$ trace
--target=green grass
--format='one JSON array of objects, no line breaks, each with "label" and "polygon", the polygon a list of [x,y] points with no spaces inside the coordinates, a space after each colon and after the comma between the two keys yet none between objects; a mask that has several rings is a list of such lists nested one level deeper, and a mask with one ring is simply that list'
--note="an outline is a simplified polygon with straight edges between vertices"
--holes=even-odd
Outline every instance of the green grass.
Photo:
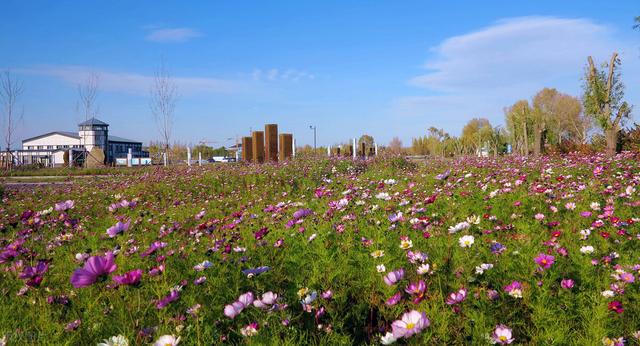
[{"label": "green grass", "polygon": [[[638,223],[614,226],[609,218],[584,241],[578,231],[590,227],[598,213],[588,218],[578,215],[594,202],[614,206],[614,215],[623,220],[638,218],[638,194],[620,197],[628,186],[638,186],[638,157],[573,157],[564,158],[429,160],[422,165],[394,157],[365,162],[347,160],[301,159],[282,165],[211,165],[204,167],[185,167],[95,170],[93,174],[111,175],[100,179],[75,179],[73,186],[51,186],[7,192],[0,213],[0,251],[19,238],[26,240],[18,257],[0,264],[0,337],[6,334],[10,345],[45,344],[94,344],[113,335],[124,334],[132,344],[145,344],[166,333],[182,337],[181,345],[239,344],[260,345],[328,345],[379,344],[379,339],[404,312],[414,309],[426,313],[432,324],[418,335],[397,343],[417,345],[488,345],[487,337],[499,323],[512,328],[516,344],[543,345],[599,345],[604,337],[624,337],[633,343],[632,333],[639,329],[638,282],[626,285],[624,294],[608,299],[600,294],[616,281],[612,276],[616,263],[623,270],[637,274],[632,266],[638,263]],[[74,289],[69,280],[74,270],[82,266],[74,260],[76,253],[99,255],[119,247],[114,275],[140,268],[145,272],[138,287],[107,288],[111,277],[85,288]],[[234,319],[223,316],[223,308],[246,292],[277,292],[287,309],[268,312],[250,306]],[[51,261],[41,285],[17,296],[25,281],[17,277],[25,265],[35,265],[40,258]],[[399,245],[401,235],[413,241],[412,251],[426,252],[433,273],[420,277]],[[406,293],[395,307],[384,304],[389,297],[422,278],[428,286],[424,300],[415,305]],[[304,286],[319,293],[330,289],[335,294],[329,301],[318,297],[311,313],[304,311],[296,292]],[[383,263],[388,271],[404,267],[406,276],[397,286],[387,286],[375,268]],[[74,209],[21,219],[26,210],[43,211],[68,198],[76,202]],[[154,303],[182,281],[188,281],[177,301],[158,311]],[[105,230],[116,223],[117,218],[131,219],[131,228],[113,239],[105,236]],[[445,302],[448,295],[464,286],[469,294],[456,312]],[[541,252],[551,252],[557,261],[546,271],[537,271],[534,259]],[[480,223],[456,234],[449,234],[448,228],[474,215],[480,217]],[[512,298],[501,289],[515,279],[523,283],[523,299]],[[299,224],[287,225],[295,210],[308,207],[314,213]],[[154,241],[167,242],[167,247],[144,259],[139,255]],[[110,212],[108,206],[123,199],[137,201],[138,206]],[[260,325],[257,336],[243,337],[239,330],[253,321]],[[240,270],[269,265],[271,270],[250,279]],[[472,248],[460,248],[458,238],[466,233],[476,237]],[[620,300],[626,310],[620,315],[606,308],[611,300]],[[615,250],[620,255],[609,264],[590,264]],[[49,304],[46,297],[67,295],[70,305]],[[422,231],[409,221],[415,218],[429,218],[429,226]],[[490,250],[492,240],[506,245],[506,251],[499,256]],[[474,268],[482,263],[492,263],[495,267],[478,276]],[[559,288],[562,278],[573,278],[576,286],[570,290]],[[156,328],[155,336],[147,340],[138,335],[146,327]],[[214,266],[198,273],[192,267],[208,259]],[[150,277],[148,271],[162,263],[166,266],[163,274]],[[592,255],[580,254],[580,246],[593,245],[598,251]],[[77,319],[83,321],[76,331],[65,331],[66,324]],[[401,211],[405,220],[392,224],[387,217]],[[262,240],[256,240],[253,233],[265,227],[270,231]],[[596,164],[606,166],[605,173],[597,177],[591,172]],[[333,210],[329,205],[347,197],[347,206]],[[196,317],[185,313],[194,304],[202,305]],[[436,180],[435,175],[452,169],[447,181]],[[60,169],[45,172],[62,176],[76,173]],[[208,279],[202,286],[193,285],[193,280],[204,275]],[[378,248],[386,254],[377,260],[369,254]],[[382,191],[393,197],[387,201],[374,197]],[[316,198],[316,189],[323,188],[331,194]],[[486,297],[489,290],[499,291],[496,301]],[[572,201],[578,206],[573,212],[563,206]],[[535,192],[536,185],[546,186],[548,193]],[[536,213],[545,213],[544,222],[533,219]],[[552,230],[562,234],[550,244]],[[327,312],[318,319],[314,315],[321,307]],[[435,193],[437,197],[433,205],[424,202]],[[522,174],[528,176],[520,186],[515,183]],[[201,210],[207,211],[202,220],[194,219]],[[615,234],[623,228],[632,238]],[[396,179],[396,185],[383,184],[386,179]],[[608,239],[598,234],[603,230],[612,234]],[[568,257],[558,253],[559,247],[567,250]],[[491,197],[492,190],[507,189]],[[611,185],[615,193],[604,192]],[[281,238],[283,246],[273,247]]]}]

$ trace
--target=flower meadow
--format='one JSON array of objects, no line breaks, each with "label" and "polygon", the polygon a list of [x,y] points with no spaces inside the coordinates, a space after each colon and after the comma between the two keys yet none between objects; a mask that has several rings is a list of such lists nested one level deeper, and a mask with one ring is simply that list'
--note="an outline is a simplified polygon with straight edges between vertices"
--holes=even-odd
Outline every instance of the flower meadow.
[{"label": "flower meadow", "polygon": [[0,344],[137,345],[209,345],[214,344],[299,345],[399,344],[419,345],[518,344],[545,345],[635,345],[640,337],[640,226],[640,155],[627,153],[612,157],[597,155],[528,158],[524,157],[433,159],[421,164],[394,157],[362,161],[300,158],[286,163],[255,165],[246,164],[142,169],[77,181],[71,184],[4,190],[0,212]]}]

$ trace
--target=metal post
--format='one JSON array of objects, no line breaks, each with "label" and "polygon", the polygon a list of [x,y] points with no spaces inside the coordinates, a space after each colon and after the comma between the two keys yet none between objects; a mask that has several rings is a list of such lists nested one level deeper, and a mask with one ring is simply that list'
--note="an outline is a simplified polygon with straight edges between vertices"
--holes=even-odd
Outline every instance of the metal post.
[{"label": "metal post", "polygon": [[317,150],[316,132],[317,126],[311,126],[311,125],[308,127],[314,131],[314,155],[315,153],[316,148]]},{"label": "metal post", "polygon": [[331,155],[331,147],[332,146],[328,145],[327,150],[327,156],[330,157]]},{"label": "metal post", "polygon": [[130,148],[128,148],[127,159],[127,167],[132,167],[132,149]]},{"label": "metal post", "polygon": [[297,139],[293,138],[292,143],[292,156],[295,157],[296,155],[296,140]]},{"label": "metal post", "polygon": [[353,142],[352,146],[353,150],[352,149],[353,159],[355,159],[357,155],[357,153],[356,138],[353,138]]},{"label": "metal post", "polygon": [[167,156],[165,151],[163,154],[163,163],[166,168],[167,165]]},{"label": "metal post", "polygon": [[375,157],[376,156],[378,156],[378,147],[377,143],[374,142]]},{"label": "metal post", "polygon": [[199,166],[202,166],[202,157],[201,152],[198,152],[198,160]]},{"label": "metal post", "polygon": [[187,146],[187,162],[188,166],[191,166],[191,150],[189,146]]}]

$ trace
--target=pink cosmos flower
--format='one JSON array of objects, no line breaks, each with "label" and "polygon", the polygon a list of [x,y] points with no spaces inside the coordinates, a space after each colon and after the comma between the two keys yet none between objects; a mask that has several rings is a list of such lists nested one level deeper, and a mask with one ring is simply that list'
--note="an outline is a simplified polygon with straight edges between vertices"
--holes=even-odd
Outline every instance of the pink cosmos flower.
[{"label": "pink cosmos flower", "polygon": [[512,330],[506,326],[501,324],[497,325],[494,331],[491,336],[491,340],[495,343],[500,344],[500,345],[511,344],[514,340],[512,336]]},{"label": "pink cosmos flower", "polygon": [[421,313],[415,310],[411,311],[403,314],[401,319],[397,320],[392,323],[392,333],[395,338],[408,338],[413,335],[418,333],[430,325],[430,322],[427,318],[425,313]]},{"label": "pink cosmos flower", "polygon": [[446,302],[448,305],[452,305],[460,303],[465,300],[467,295],[467,290],[464,288],[462,288],[456,292],[451,293],[447,298]]},{"label": "pink cosmos flower", "polygon": [[545,253],[540,253],[534,260],[536,264],[537,264],[543,269],[548,269],[554,263],[555,259],[555,257],[551,255],[543,254]]}]

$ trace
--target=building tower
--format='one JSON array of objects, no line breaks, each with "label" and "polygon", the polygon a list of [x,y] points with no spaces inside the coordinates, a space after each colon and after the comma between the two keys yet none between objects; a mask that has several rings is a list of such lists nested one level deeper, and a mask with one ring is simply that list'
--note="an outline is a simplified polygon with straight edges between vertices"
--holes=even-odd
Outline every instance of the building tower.
[{"label": "building tower", "polygon": [[79,124],[80,145],[84,147],[87,151],[91,151],[94,147],[98,147],[103,150],[105,156],[107,156],[108,148],[108,124],[94,118],[90,118],[90,119]]}]

